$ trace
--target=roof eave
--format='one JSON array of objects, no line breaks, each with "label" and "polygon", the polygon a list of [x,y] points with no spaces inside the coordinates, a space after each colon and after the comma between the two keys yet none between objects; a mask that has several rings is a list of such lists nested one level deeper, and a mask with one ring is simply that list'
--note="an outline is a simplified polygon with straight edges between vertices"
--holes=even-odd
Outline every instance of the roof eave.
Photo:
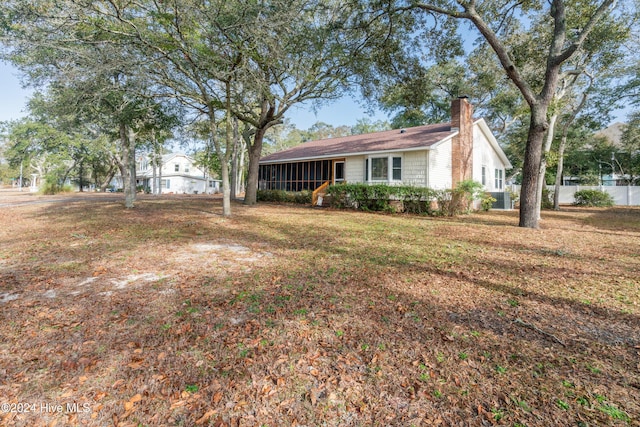
[{"label": "roof eave", "polygon": [[484,119],[480,118],[474,122],[474,125],[478,125],[485,136],[494,150],[498,155],[504,164],[506,169],[512,169],[514,165],[512,165],[493,134]]},{"label": "roof eave", "polygon": [[324,160],[347,157],[364,156],[397,152],[401,152],[433,150],[438,145],[439,145],[446,140],[451,138],[451,136],[439,141],[429,146],[416,147],[404,149],[394,149],[358,152],[350,153],[341,153],[326,155],[303,157],[292,158],[272,160],[260,160],[259,164],[286,163],[316,160]]}]

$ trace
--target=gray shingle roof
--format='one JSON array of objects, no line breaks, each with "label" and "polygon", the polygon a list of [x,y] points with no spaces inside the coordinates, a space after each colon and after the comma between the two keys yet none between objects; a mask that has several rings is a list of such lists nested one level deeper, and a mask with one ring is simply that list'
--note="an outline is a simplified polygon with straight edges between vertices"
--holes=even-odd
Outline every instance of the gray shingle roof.
[{"label": "gray shingle roof", "polygon": [[278,162],[302,159],[335,157],[344,155],[388,151],[398,151],[410,149],[427,148],[455,134],[458,130],[452,130],[450,123],[442,123],[415,127],[386,131],[321,140],[307,142],[292,148],[262,157],[260,163]]}]

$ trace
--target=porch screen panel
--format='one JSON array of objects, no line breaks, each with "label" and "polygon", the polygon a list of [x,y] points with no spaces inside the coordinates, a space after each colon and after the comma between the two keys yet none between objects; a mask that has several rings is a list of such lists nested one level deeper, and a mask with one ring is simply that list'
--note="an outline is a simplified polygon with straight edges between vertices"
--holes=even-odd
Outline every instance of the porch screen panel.
[{"label": "porch screen panel", "polygon": [[286,191],[290,191],[292,190],[291,185],[292,187],[292,163],[291,165],[290,163],[286,165],[286,174],[285,179],[286,183],[285,187]]},{"label": "porch screen panel", "polygon": [[277,173],[278,181],[277,179],[276,189],[280,190],[284,189],[282,187],[284,180],[283,168],[284,169],[282,164],[278,164],[277,167]]},{"label": "porch screen panel", "polygon": [[302,188],[305,189],[307,189],[308,184],[309,168],[309,162],[304,162],[303,165],[303,184]]},{"label": "porch screen panel", "polygon": [[331,180],[332,170],[332,160],[318,160],[316,161],[309,161],[289,163],[283,163],[264,165],[260,165],[259,174],[259,188],[265,190],[282,190],[291,191],[314,190],[327,181]]}]

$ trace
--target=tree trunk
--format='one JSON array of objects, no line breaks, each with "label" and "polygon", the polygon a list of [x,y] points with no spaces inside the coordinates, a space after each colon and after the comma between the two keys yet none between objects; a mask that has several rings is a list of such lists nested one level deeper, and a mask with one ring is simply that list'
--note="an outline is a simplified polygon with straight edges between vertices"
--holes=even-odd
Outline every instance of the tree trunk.
[{"label": "tree trunk", "polygon": [[546,184],[546,179],[547,156],[550,151],[555,133],[555,127],[559,114],[555,113],[550,117],[543,153],[541,160],[538,182],[538,189],[536,205],[538,220],[542,220],[540,216],[542,205],[543,190]]},{"label": "tree trunk", "polygon": [[158,184],[157,177],[157,168],[155,160],[155,154],[154,154],[151,160],[152,172],[151,190],[151,194],[156,195],[157,195],[157,182]]},{"label": "tree trunk", "polygon": [[158,172],[157,180],[156,185],[156,194],[161,196],[162,192],[162,173],[163,165],[162,158],[163,157],[159,156],[156,161],[156,165]]},{"label": "tree trunk", "polygon": [[245,147],[243,143],[239,143],[239,153],[236,182],[237,184],[237,193],[244,193],[245,191],[244,177],[245,167]]},{"label": "tree trunk", "polygon": [[75,168],[76,164],[75,160],[74,162],[70,167],[66,169],[64,174],[60,183],[60,186],[64,186],[64,185],[68,178],[71,171]]},{"label": "tree trunk", "polygon": [[222,162],[221,165],[222,185],[223,199],[223,216],[227,217],[231,216],[231,194],[229,174],[229,170],[227,162]]},{"label": "tree trunk", "polygon": [[244,202],[247,205],[255,205],[257,202],[257,191],[259,172],[259,162],[261,154],[264,136],[266,129],[257,129],[254,138],[254,142],[249,148],[249,155],[248,176]]},{"label": "tree trunk", "polygon": [[126,203],[125,203],[128,208],[133,208],[136,200],[137,194],[136,176],[135,141],[135,136],[132,130],[129,129],[128,141],[129,145],[129,157],[127,166],[129,173],[129,192],[125,195],[126,199]]},{"label": "tree trunk", "polygon": [[81,161],[79,165],[79,192],[83,192],[83,184],[84,184],[83,180],[84,168],[84,162]]},{"label": "tree trunk", "polygon": [[547,106],[537,104],[531,107],[531,116],[530,125],[525,152],[525,158],[523,166],[523,179],[520,196],[520,217],[519,226],[529,228],[538,228],[537,193],[538,195],[538,181],[541,162],[544,137],[547,125],[546,118]]},{"label": "tree trunk", "polygon": [[122,158],[121,165],[119,165],[121,171],[125,196],[125,208],[133,208],[136,199],[135,154],[135,141],[132,137],[133,133],[129,131],[126,125],[122,124],[120,126],[120,136],[122,147]]},{"label": "tree trunk", "polygon": [[563,164],[564,158],[564,154],[566,147],[567,138],[566,134],[563,134],[559,148],[558,153],[558,162],[557,166],[555,183],[554,200],[554,209],[559,211],[559,198],[560,188],[562,184]]},{"label": "tree trunk", "polygon": [[229,176],[229,160],[232,148],[232,127],[231,120],[230,97],[230,86],[228,82],[226,87],[227,97],[226,113],[225,150],[223,150],[219,143],[215,140],[217,128],[215,120],[215,112],[211,107],[209,110],[209,119],[210,133],[216,153],[220,162],[220,169],[222,182],[223,204],[223,216],[227,217],[231,217],[231,192]]},{"label": "tree trunk", "polygon": [[238,122],[235,118],[233,126],[233,151],[231,161],[231,165],[230,180],[231,196],[234,200],[237,198],[238,190],[238,170],[239,166],[238,163],[239,157],[240,143],[238,131]]},{"label": "tree trunk", "polygon": [[111,181],[115,175],[115,174],[118,169],[117,165],[112,164],[104,180],[100,186],[100,192],[105,192]]},{"label": "tree trunk", "polygon": [[128,185],[126,179],[127,174],[128,176],[128,170],[125,165],[124,161],[122,162],[118,162],[117,167],[120,172],[122,180],[123,192],[124,190],[125,185]]}]

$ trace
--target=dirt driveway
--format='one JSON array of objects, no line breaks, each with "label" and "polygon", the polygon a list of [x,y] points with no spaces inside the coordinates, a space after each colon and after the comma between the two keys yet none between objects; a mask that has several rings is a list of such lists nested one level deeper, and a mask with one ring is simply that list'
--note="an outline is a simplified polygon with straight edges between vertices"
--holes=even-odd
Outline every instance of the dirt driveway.
[{"label": "dirt driveway", "polygon": [[[73,193],[66,193],[55,195],[44,195],[30,192],[27,187],[22,192],[16,189],[10,188],[0,188],[0,209],[5,208],[35,204],[57,203],[100,202],[117,202],[121,201],[124,205],[124,195],[120,193],[75,192]],[[184,197],[213,197],[211,198],[221,197],[221,195],[162,195],[161,197],[181,198]],[[157,198],[158,196],[143,194],[138,194],[138,200],[143,200],[153,198]]]},{"label": "dirt driveway", "polygon": [[16,189],[8,189],[4,188],[0,190],[0,208],[19,206],[33,204],[70,202],[106,200],[111,201],[115,201],[124,197],[121,195],[115,195],[111,193],[68,193],[57,195],[44,195],[30,192],[28,188],[24,188],[22,192]]}]

